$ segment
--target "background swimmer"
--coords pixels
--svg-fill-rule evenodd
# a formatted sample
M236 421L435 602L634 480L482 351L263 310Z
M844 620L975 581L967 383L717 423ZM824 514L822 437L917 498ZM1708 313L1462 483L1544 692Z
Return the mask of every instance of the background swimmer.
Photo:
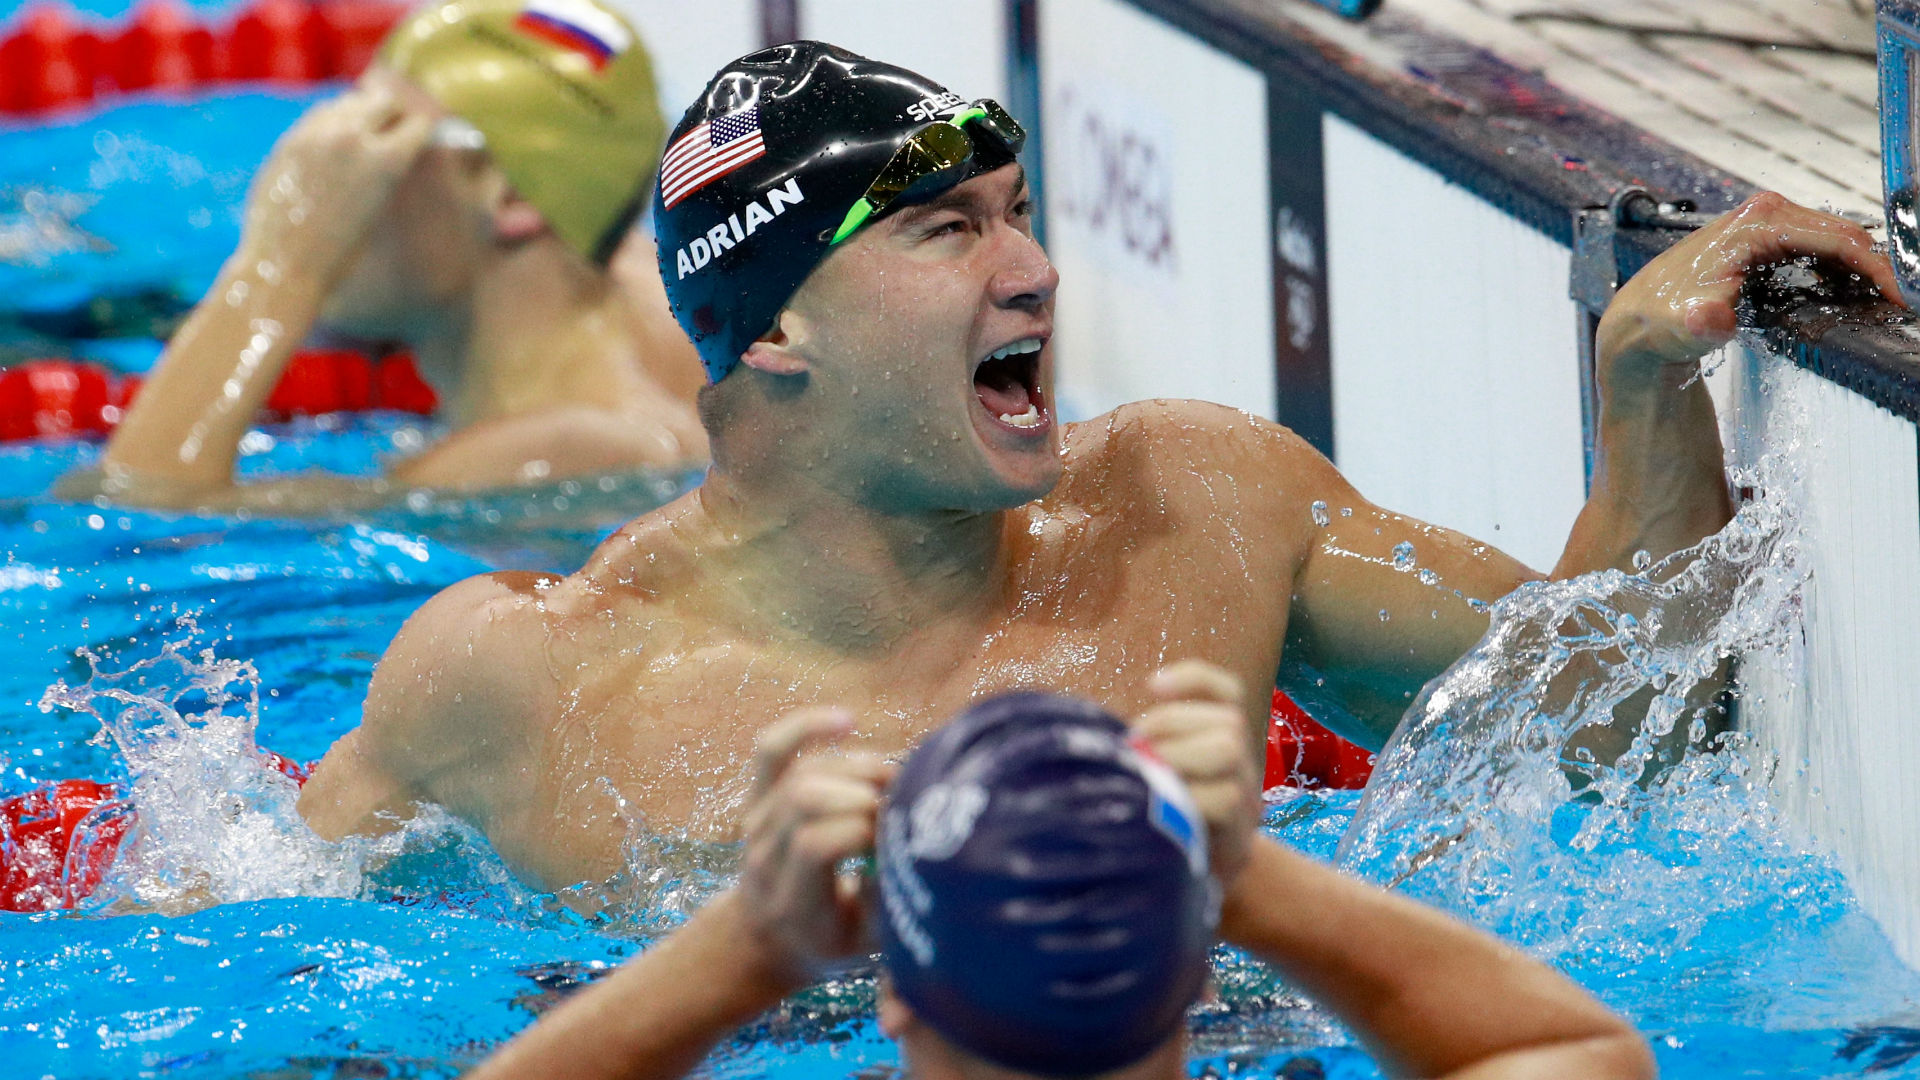
M1248 690L1247 715L1262 715L1283 655L1315 674L1314 697L1343 706L1342 734L1378 748L1419 688L1476 644L1488 625L1483 605L1542 575L1487 545L1373 506L1306 442L1275 424L1203 402L1149 401L1063 428L1050 415L1053 268L1032 233L1016 128L917 75L818 43L796 43L744 57L720 72L669 144L722 121L762 152L719 161L656 214L668 292L716 382L700 398L715 464L702 488L614 534L576 575L494 574L467 580L428 602L398 635L372 678L362 724L329 751L299 805L322 836L386 828L429 800L477 825L516 872L550 889L611 878L630 830L731 834L764 718L814 704L857 707L866 748L895 756L983 694L1041 684L1136 714L1147 675L1173 661L1198 658L1231 670ZM1843 260L1895 296L1890 272L1859 228L1772 197L1759 198L1673 248L1623 287L1599 330L1600 442L1592 494L1553 573L1560 578L1675 552L1720 528L1731 514L1717 425L1696 361L1734 333L1733 306L1748 268L1803 251Z
M655 273L630 259L609 267L652 185L662 131L647 52L632 27L596 0L457 0L427 7L395 28L374 65L352 90L315 108L284 136L255 181L240 243L212 290L174 337L158 368L109 444L100 472L68 481L65 494L98 490L127 503L182 507L247 506L291 511L378 500L409 487L481 488L652 465L703 461L707 447L692 404L700 376L684 337L668 318ZM296 348L314 330L408 346L440 393L454 433L373 483L319 475L239 486L232 475L238 445Z
M1161 701L1139 718L1131 746L1122 725L1086 702L1026 693L984 702L931 736L898 771L869 755L828 756L815 748L845 730L843 717L802 712L769 729L761 752L766 771L750 812L744 878L668 938L525 1033L470 1076L665 1077L690 1071L712 1047L831 965L882 945L881 1021L915 1078L1070 1076L1186 1077L1186 1010L1204 986L1208 951L1218 935L1274 964L1340 1015L1394 1074L1462 1078L1572 1077L1624 1080L1654 1075L1652 1053L1631 1027L1552 969L1444 915L1350 879L1257 834L1258 776L1244 739L1239 686L1220 670L1188 664L1157 677ZM875 881L835 875L842 860L878 849Z

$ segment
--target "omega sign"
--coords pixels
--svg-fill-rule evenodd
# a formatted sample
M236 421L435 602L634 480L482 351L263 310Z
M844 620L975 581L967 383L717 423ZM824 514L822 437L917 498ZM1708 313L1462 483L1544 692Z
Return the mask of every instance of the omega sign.
M1172 212L1174 142L1155 110L1124 103L1114 94L1089 92L1083 87L1069 85L1059 88L1047 119L1049 210L1090 233L1097 244L1123 257L1123 262L1158 275L1172 275L1176 269L1176 248Z

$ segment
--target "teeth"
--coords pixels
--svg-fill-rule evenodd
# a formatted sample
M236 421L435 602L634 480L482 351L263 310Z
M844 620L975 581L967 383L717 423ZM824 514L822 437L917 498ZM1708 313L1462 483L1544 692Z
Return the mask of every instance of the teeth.
M1025 428L1037 426L1041 419L1039 410L1035 404L1030 403L1025 411L1019 414L1001 414L998 419L1011 426Z
M1029 338L1016 341L996 350L988 358L994 360L1004 359L1010 356L1036 352L1041 349L1043 343L1037 338Z

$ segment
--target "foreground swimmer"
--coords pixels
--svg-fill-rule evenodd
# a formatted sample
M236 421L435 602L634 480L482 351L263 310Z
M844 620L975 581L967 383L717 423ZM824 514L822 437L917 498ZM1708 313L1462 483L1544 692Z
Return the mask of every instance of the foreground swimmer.
M431 5L398 26L356 88L311 110L281 141L255 181L239 246L209 293L171 341L160 364L111 440L99 474L68 482L63 494L102 492L119 501L155 506L303 510L380 501L411 486L475 489L644 466L702 462L707 448L692 403L700 381L695 356L668 316L653 267L616 274L608 268L651 188L662 132L647 53L631 26L597 0L455 0ZM441 395L453 434L374 481L318 476L236 485L236 449L296 349L313 329L409 347Z
M1185 1012L1205 983L1208 951L1220 935L1268 962L1340 1015L1390 1071L1423 1077L1624 1080L1653 1076L1651 1053L1633 1029L1553 970L1442 914L1351 880L1257 833L1258 794L1232 678L1191 664L1156 679L1163 701L1140 717L1136 739L1097 707L1069 698L1021 693L984 702L930 737L892 777L879 758L795 753L835 731L833 717L803 712L767 732L767 781L750 811L744 878L659 945L543 1019L469 1077L669 1077L690 1071L714 1045L840 960L881 943L884 974L879 1019L916 1079L1096 1076L1165 1080L1187 1077ZM868 897L835 866L877 847L877 887Z
M362 722L325 757L299 805L321 835L387 828L433 801L479 827L518 874L552 889L611 877L630 828L732 834L763 718L811 705L858 705L865 749L892 757L982 695L1025 685L1051 685L1125 715L1139 712L1146 676L1171 660L1203 659L1235 673L1259 716L1285 649L1292 688L1345 709L1328 724L1372 749L1381 746L1420 687L1471 648L1489 625L1482 606L1541 574L1480 543L1372 506L1305 442L1271 422L1203 402L1147 401L1063 430L1048 412L1055 271L1031 233L1019 127L993 103L969 104L916 74L808 41L752 54L724 68L671 136L655 211L666 287L714 382L700 397L715 463L702 488L618 531L572 576L504 572L470 579L433 598L403 628L372 677ZM1715 416L1696 361L1734 333L1734 303L1747 268L1806 251L1845 261L1894 296L1891 272L1857 227L1766 195L1670 249L1622 289L1600 326L1596 378L1603 398L1592 494L1553 573L1563 577L1675 552L1720 528L1731 512Z

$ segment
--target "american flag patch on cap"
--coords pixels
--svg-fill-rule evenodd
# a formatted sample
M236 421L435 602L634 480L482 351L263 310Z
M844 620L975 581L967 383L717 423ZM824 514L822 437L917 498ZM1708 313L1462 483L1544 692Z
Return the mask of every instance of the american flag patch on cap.
M663 208L670 208L692 193L765 154L757 105L700 124L672 144L663 157L660 181Z

